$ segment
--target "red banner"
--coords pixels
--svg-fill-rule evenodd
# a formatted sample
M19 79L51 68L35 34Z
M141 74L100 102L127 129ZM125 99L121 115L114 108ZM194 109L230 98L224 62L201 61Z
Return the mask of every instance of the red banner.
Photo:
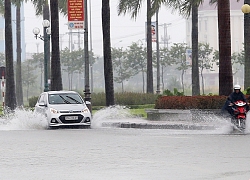
M72 29L76 29L83 28L84 14L84 5L83 0L68 0L68 20L69 28Z

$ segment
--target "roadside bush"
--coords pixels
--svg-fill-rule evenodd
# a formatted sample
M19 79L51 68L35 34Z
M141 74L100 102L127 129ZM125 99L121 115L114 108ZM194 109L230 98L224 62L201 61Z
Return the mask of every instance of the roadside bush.
M221 109L225 102L227 98L227 96L218 96L214 95L216 96L162 96L158 98L155 105L155 109Z
M123 105L131 107L134 106L133 108L136 108L136 106L141 105L139 106L144 105L145 107L146 108L150 108L155 105L156 100L158 97L158 95L154 94L138 93L130 92L126 92L124 93L115 93L115 104L119 105ZM105 93L94 93L92 94L91 95L91 103L94 109L95 106L97 108L95 109L100 109L106 106L106 98ZM38 97L39 96L34 96L30 98L29 99L29 107L34 107L37 101ZM78 92L82 97L84 100L84 93L80 92Z
M158 95L154 94L139 93L129 92L126 92L122 93L116 93L114 94L115 98L115 104L120 105L124 105L128 106L133 105L142 105L151 104L155 104L156 98L157 100ZM92 106L106 106L106 98L105 93L93 93L92 95L91 93L91 98Z
M179 92L177 88L174 88L173 92L172 92L168 89L167 89L163 91L163 95L172 96L184 96L184 92Z
M28 99L29 101L29 107L34 107L38 99L38 96L34 96Z

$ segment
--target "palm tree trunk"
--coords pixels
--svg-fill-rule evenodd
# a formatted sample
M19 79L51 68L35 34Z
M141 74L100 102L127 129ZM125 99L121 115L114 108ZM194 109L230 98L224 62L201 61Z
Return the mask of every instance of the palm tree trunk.
M9 0L5 0L5 47L6 67L6 85L5 102L5 106L9 108L11 109L9 110L14 110L16 107L16 100L15 87L14 76L13 59L13 55L12 28L11 8L11 1Z
M233 85L232 69L231 60L231 44L230 23L230 1L228 0L221 0L219 1L218 2L218 20L219 40L219 95L225 95L227 96L231 93Z
M182 70L181 80L182 84L182 90L184 94L184 70Z
M111 51L110 34L110 7L109 0L102 0L102 22L103 40L103 44L104 64L104 70L105 84L106 102L106 106L109 106L114 105L114 96L113 77L113 71L111 55Z
M62 90L63 88L62 84L61 69L60 57L59 40L59 19L58 4L58 0L52 0L51 2L50 0L51 18L51 29L52 51L51 68L54 71L51 71L51 90Z
M22 82L21 65L21 23L20 8L20 4L16 6L16 29L17 53L16 77L16 90L17 102L17 106L23 106L23 95Z
M162 72L161 70L162 76L162 91L163 93L165 88L164 85L164 68L162 64Z
M143 93L145 93L145 83L144 72L142 68L142 74L143 86Z
M203 69L201 69L201 73L202 83L202 92L203 94L201 95L204 95L204 80L203 73Z
M152 93L154 92L153 87L153 75L152 58L152 44L151 23L151 0L147 0L147 93Z
M192 94L193 96L198 95L200 95L200 91L199 74L198 57L198 5L194 4L192 4Z

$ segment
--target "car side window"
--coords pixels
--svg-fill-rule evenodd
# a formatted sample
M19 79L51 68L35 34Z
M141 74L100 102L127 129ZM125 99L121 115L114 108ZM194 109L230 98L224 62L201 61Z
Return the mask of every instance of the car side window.
M42 94L39 99L38 103L45 103L45 96L46 95Z

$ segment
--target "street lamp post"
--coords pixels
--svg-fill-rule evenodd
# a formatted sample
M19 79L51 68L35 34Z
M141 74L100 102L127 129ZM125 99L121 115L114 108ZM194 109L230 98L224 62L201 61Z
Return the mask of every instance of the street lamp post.
M40 29L36 27L36 28L33 29L33 33L34 33L36 40L38 38L44 41L44 92L45 92L49 91L48 74L48 65L49 55L49 51L48 47L50 40L51 29L49 28L50 26L50 22L47 20L43 20L43 22L42 24L44 29L43 30L44 32L43 36L38 36L39 33L40 33Z
M88 21L87 4L87 0L84 0L84 47L85 65L85 88L84 92L85 96L84 99L88 108L89 108L90 112L92 113L91 99L91 95L89 83L89 60L88 43Z
M250 13L250 7L248 3L249 2L245 0L244 3L244 4L241 9L244 14L244 47L245 55L244 60L245 58L244 79L244 86L245 90L250 85L250 81L248 77L250 76L250 70L249 72L248 68L250 65L250 28L249 30L250 24L250 19L249 21Z

